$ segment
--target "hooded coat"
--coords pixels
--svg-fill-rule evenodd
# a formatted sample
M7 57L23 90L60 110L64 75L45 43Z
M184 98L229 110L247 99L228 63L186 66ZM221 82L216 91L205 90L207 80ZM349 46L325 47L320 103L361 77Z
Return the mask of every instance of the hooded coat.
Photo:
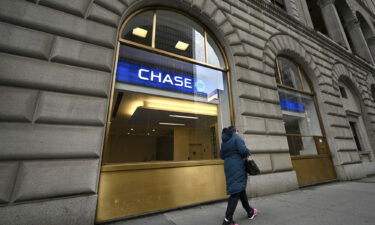
M250 155L250 150L248 150L242 138L234 133L231 132L227 133L222 133L222 142L221 147L220 156L224 161L224 169L226 178L227 190L227 194L230 195L238 193L246 189L247 179L247 174L246 172L243 158L248 157L246 156Z

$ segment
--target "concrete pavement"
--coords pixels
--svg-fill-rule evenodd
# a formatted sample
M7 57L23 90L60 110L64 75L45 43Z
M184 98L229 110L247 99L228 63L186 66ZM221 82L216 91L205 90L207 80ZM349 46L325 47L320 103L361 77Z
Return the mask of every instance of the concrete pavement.
M291 192L250 199L250 204L254 207L258 208L259 212L258 216L253 220L247 219L240 203L237 208L234 218L239 225L251 224L262 225L289 225L293 224L298 225L369 225L375 224L375 176L355 181L345 182L337 182L299 189ZM221 225L226 207L226 202L220 202L211 204L198 206L186 209L172 211L145 217L116 222L106 224L109 225Z

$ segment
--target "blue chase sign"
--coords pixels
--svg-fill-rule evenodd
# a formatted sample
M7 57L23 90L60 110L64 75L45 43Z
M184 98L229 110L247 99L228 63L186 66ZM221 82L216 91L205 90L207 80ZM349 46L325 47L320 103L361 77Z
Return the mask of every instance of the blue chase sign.
M285 110L297 112L305 112L305 109L303 104L301 103L292 101L288 99L280 99L280 105L282 110Z
M122 61L118 61L117 71L116 76L117 81L135 84L162 89L194 94L198 94L207 96L207 91L212 88L213 84L208 81L197 79L191 76L175 73L168 72L163 70L156 69L133 63Z

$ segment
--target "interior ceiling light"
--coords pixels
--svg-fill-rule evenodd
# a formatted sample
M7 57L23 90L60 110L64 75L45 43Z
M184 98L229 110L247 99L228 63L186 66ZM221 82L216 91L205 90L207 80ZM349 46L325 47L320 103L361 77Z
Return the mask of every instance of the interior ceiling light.
M137 27L132 30L132 34L138 37L145 38L147 35L148 31L139 27Z
M202 115L217 116L217 106L215 105L202 103L192 102L180 100L172 99L167 99L155 98L153 99L149 99L145 101L144 102L144 107L150 109L169 111L171 111L183 113L200 114Z
M175 126L185 126L185 124L175 123L169 123L163 122L159 122L160 125L164 125Z
M200 115L217 116L218 108L217 110L217 105L197 102L193 102L184 100L159 97L152 96L148 97L142 96L142 97L131 99L127 102L126 106L122 107L119 111L123 115L130 117L134 114L137 109L141 107L148 109L167 111L172 112L176 114L181 113L186 113Z
M169 117L181 118L192 119L199 119L199 117L188 116L178 115L169 115Z
M178 41L175 46L175 48L180 50L185 51L189 46L190 45L186 43L181 41Z

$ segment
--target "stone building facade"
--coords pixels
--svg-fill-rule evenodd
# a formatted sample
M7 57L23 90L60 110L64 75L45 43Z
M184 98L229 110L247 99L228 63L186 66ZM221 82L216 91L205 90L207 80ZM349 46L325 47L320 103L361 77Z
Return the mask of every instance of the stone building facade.
M0 0L0 207L0 224L90 224L123 217L101 219L97 217L100 180L104 142L115 74L118 34L124 21L137 10L148 7L167 7L185 13L199 21L211 31L224 51L228 62L233 106L233 124L239 128L262 173L249 179L248 192L253 197L298 189L301 177L297 176L296 158L291 156L276 78L278 73L276 62L279 56L286 57L304 70L314 92L324 138L329 150L328 154L334 167L334 180L349 180L361 178L375 173L374 153L375 147L375 2L368 0L321 0L317 1L295 0L177 0L172 1L156 0Z

